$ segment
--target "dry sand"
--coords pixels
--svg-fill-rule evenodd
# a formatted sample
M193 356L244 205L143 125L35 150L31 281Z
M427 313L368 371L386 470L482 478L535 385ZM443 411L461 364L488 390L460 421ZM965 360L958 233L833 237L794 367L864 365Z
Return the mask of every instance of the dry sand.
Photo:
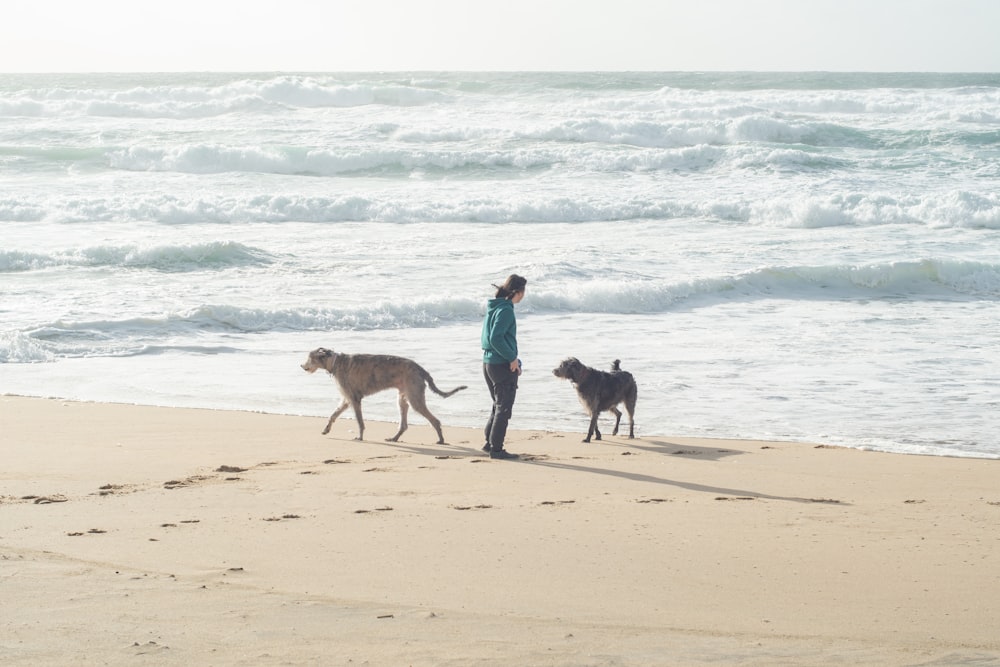
M0 407L0 665L297 665L1000 665L1000 461L893 455L796 443L650 437L581 443L581 433L511 431L508 449L531 456L520 462L491 461L480 453L480 432L444 426L449 445L436 445L430 427L415 423L399 444L384 443L394 424L370 423L366 442L353 441L355 422L341 419L325 437L321 418L83 403L6 396Z

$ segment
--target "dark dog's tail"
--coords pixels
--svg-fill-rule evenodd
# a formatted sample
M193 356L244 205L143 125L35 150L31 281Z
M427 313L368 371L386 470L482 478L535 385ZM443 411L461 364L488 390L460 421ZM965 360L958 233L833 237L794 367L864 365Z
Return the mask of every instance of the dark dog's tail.
M468 388L465 384L447 392L445 392L439 389L435 384L431 375L424 370L424 377L427 382L429 387L436 393L441 396L446 398L451 396L461 390Z
M611 366L611 370L614 371L621 371L620 365L620 361L621 360L617 359L612 362Z

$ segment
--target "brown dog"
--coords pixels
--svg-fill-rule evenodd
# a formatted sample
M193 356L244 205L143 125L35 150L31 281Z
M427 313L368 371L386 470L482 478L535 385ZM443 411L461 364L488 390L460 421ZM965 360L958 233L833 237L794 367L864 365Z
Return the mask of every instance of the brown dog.
M617 417L612 435L617 435L622 415L616 405L624 403L629 416L629 439L634 438L634 413L637 397L637 385L632 375L620 369L620 360L615 360L612 364L612 372L607 372L588 367L575 358L567 358L552 372L556 377L569 379L575 387L580 401L591 418L587 436L583 442L590 442L592 436L596 435L597 441L602 439L597 423L599 412L610 411Z
M445 444L440 421L428 410L425 399L425 382L436 393L446 398L467 387L460 386L449 392L443 392L436 385L428 372L412 360L398 356L359 354L350 355L336 352L325 348L318 348L310 353L302 368L309 373L324 369L334 377L344 400L331 416L323 434L327 434L337 417L349 406L353 407L359 430L358 440L363 440L364 425L361 407L361 398L393 387L399 391L400 424L398 432L387 441L396 442L408 426L407 419L408 408L410 404L431 423L438 435L438 444Z

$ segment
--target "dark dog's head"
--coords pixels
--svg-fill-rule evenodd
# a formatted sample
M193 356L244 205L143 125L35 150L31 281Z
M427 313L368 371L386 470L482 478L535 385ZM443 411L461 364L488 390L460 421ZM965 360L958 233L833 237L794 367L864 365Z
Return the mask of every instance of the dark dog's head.
M336 355L332 350L320 347L309 353L308 357L305 363L301 364L301 368L307 372L312 373L318 370L322 370L331 371L333 361Z
M586 367L575 357L571 357L562 361L560 365L552 371L555 376L561 378L570 380L574 382L579 382L582 378L586 371Z

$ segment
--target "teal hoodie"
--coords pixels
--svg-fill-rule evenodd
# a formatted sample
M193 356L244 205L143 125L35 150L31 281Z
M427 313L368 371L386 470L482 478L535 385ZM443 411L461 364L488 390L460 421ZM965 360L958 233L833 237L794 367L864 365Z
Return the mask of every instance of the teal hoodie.
M516 325L513 302L503 298L494 298L489 300L481 334L481 345L484 351L483 359L484 363L491 364L508 363L518 358L518 353L516 337Z

